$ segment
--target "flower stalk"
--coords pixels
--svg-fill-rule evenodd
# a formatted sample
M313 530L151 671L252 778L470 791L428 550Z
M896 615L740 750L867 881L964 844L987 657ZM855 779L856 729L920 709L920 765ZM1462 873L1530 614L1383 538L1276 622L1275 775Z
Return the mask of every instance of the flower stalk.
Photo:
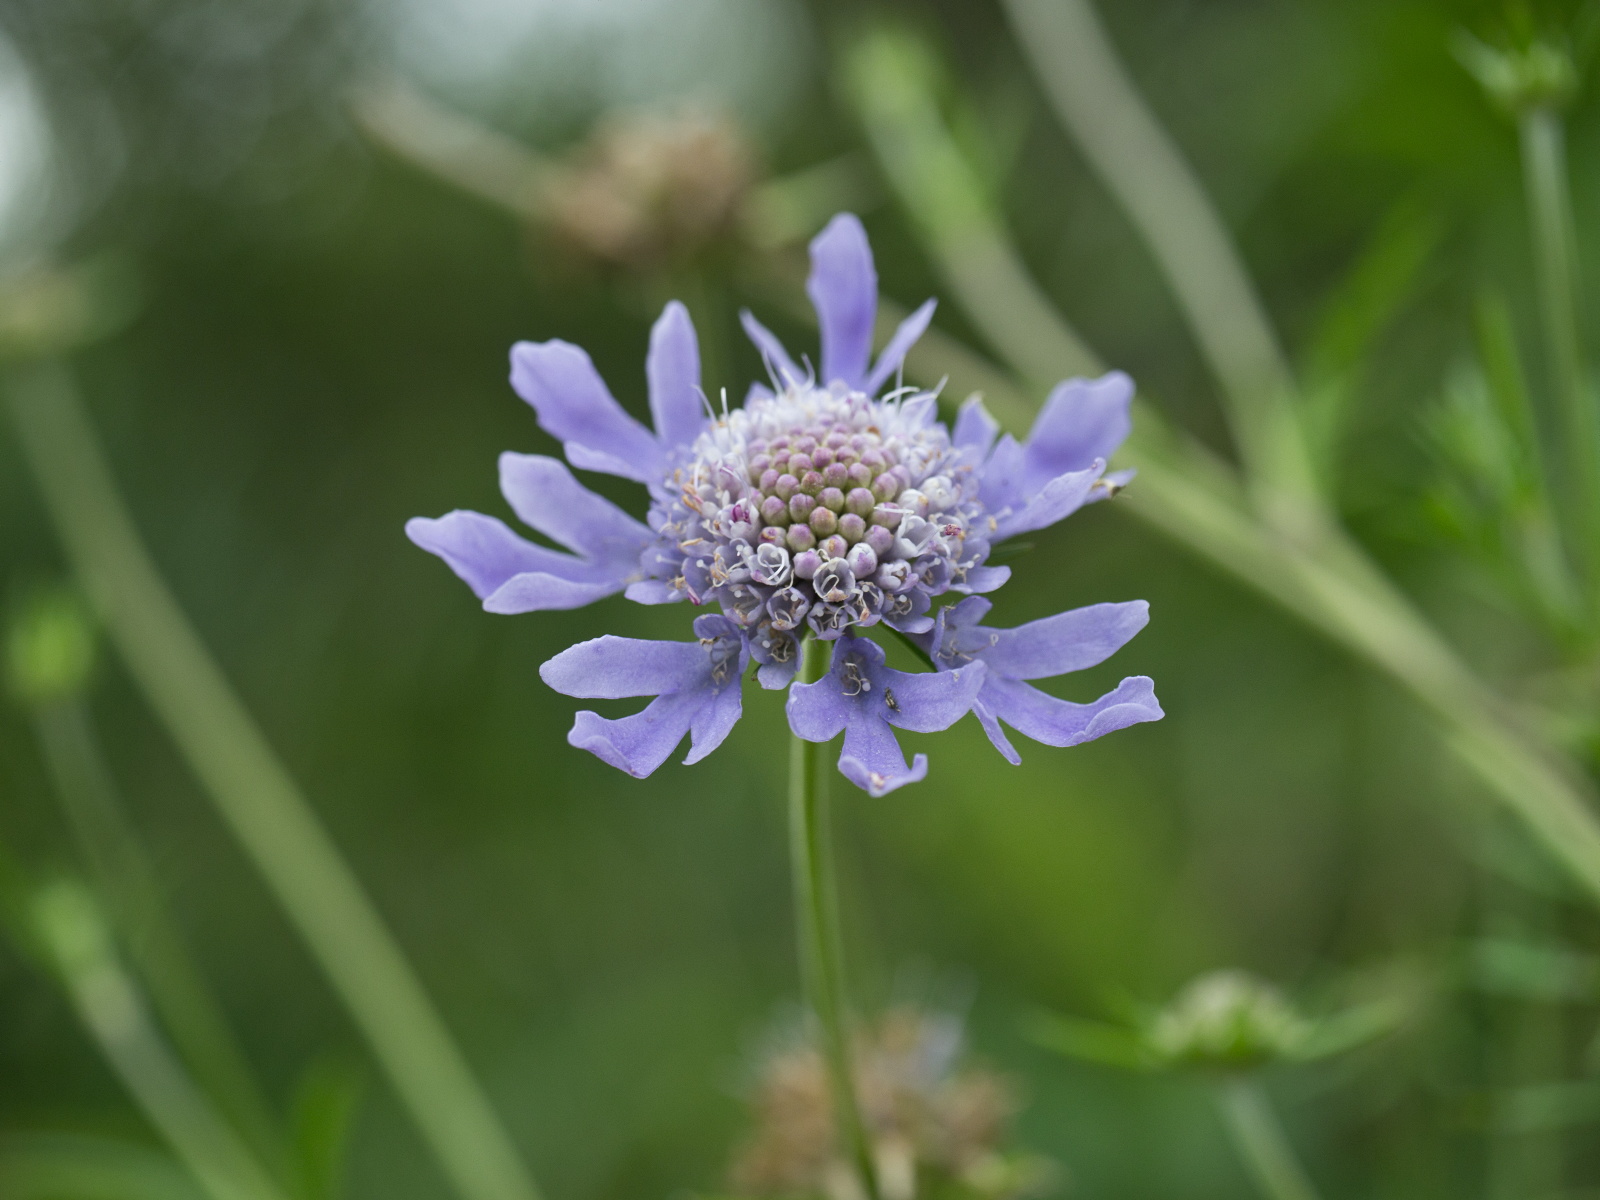
M809 742L791 734L789 789L790 840L801 974L828 1073L839 1140L859 1178L863 1194L870 1200L879 1197L871 1146L858 1099L847 1025L836 886L831 849L825 743ZM803 642L798 680L813 684L828 674L833 644L813 637Z
M1252 1074L1240 1074L1222 1080L1217 1086L1218 1105L1231 1138L1244 1163L1267 1200L1318 1200L1318 1194L1296 1156L1263 1088Z

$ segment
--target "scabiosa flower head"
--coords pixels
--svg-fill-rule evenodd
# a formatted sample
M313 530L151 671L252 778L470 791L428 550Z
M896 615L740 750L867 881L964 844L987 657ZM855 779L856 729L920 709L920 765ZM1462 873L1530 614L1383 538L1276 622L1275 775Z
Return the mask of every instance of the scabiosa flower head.
M740 714L740 684L749 661L764 688L789 687L806 637L836 644L830 674L790 692L788 718L796 735L819 742L845 732L841 771L875 795L924 776L926 757L907 767L891 728L941 731L975 708L998 747L1015 762L996 719L1050 744L1066 746L1160 714L1147 680L1132 680L1083 712L1019 682L1098 663L1143 624L1143 606L1099 606L1119 612L1107 623L1071 614L1009 632L973 626L1010 571L986 563L999 540L1051 524L1127 481L1105 473L1106 459L1128 433L1132 383L1119 373L1057 387L1025 442L1002 436L978 400L968 402L952 432L937 420L936 394L888 384L933 316L932 300L908 317L873 361L878 282L863 229L846 213L813 240L809 289L822 331L820 371L799 368L779 340L746 312L744 327L767 361L772 383L752 386L742 407L711 406L701 388L697 343L688 311L672 302L654 327L646 365L653 430L618 405L583 350L562 341L517 344L512 353L512 383L574 466L644 483L651 499L644 523L583 488L558 459L507 453L501 457L501 488L518 518L566 550L528 542L493 517L461 511L406 526L414 542L445 559L494 613L575 607L620 591L641 604L687 601L708 612L694 620L695 643L655 643L608 636L572 648L544 665L540 674L553 688L578 697L654 696L642 713L616 721L581 712L568 740L637 777L650 774L688 733L693 763L720 744ZM889 669L869 632L880 626L921 642L937 670L910 674ZM942 598L970 597L953 617ZM1043 658L1018 666L1036 648Z

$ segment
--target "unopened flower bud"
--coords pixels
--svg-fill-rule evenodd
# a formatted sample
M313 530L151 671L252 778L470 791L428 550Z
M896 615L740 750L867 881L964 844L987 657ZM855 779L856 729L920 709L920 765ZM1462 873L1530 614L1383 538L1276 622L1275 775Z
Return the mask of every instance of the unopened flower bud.
M846 557L846 561L857 580L869 578L876 572L878 565L877 556L870 546L863 541L851 547Z
M786 532L785 541L789 549L795 553L799 553L811 550L816 544L817 540L816 536L808 525L796 523L789 526Z
M812 510L809 519L809 523L813 531L820 536L826 536L834 533L837 529L837 514L831 509L820 506Z
M824 559L814 550L808 549L795 556L792 565L794 575L801 579L813 579L822 566Z
M836 514L841 513L845 506L845 498L843 493L839 488L830 486L823 489L818 497L818 503Z

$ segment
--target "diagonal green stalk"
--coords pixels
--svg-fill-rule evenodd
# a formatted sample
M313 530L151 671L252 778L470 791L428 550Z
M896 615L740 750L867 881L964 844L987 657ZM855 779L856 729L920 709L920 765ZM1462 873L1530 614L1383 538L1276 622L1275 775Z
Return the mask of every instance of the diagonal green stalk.
M80 1019L142 1111L213 1200L286 1200L284 1195L184 1069L153 1024L136 984L116 958L109 931L91 895L80 885L63 881L39 889L31 902L32 933L46 953L65 988Z
M1004 6L1057 114L1093 168L1118 201L1152 252L1221 390L1230 429L1253 489L1268 489L1262 499L1281 504L1314 491L1314 475L1293 405L1296 388L1290 368L1222 219L1183 156L1152 113L1130 79L1089 0L1004 0Z
M124 810L100 750L86 706L76 697L42 707L36 714L35 725L49 775L99 891L110 903L110 912L156 1010L195 1079L248 1140L253 1150L271 1160L281 1153L281 1136L269 1105L222 1012L186 948L183 937L169 915L157 873Z
M826 743L810 743L791 734L789 789L789 832L801 973L828 1075L838 1137L868 1200L879 1200L871 1143L861 1112L852 1062L844 984L836 884L832 858L827 786ZM831 643L808 637L803 646L798 683L813 683L825 676L831 659Z
M1401 684L1437 718L1446 744L1498 799L1525 820L1550 853L1600 901L1600 825L1592 811L1593 793L1576 765L1535 736L1513 708L1494 695L1356 543L1329 519L1287 524L1265 519L1231 468L1191 439L1167 427L1160 415L1140 405L1128 445L1129 460L1139 464L1139 480L1118 503L1283 607ZM868 45L852 54L845 71L869 137L894 191L923 230L949 220L981 221L989 243L1004 246L1022 272L1020 260L983 200L982 188L939 120L931 94L920 85L916 64L904 52ZM932 258L951 292L980 330L1005 324L1012 301L1021 312L1035 304L1033 292L1007 297L985 287L969 288L961 262L941 254L962 232L952 229L926 239ZM1027 387L1043 389L1078 368L1075 362L1039 363L1033 359L1009 363ZM928 355L915 350L907 361L907 374L928 384L949 371L949 364L918 374ZM1011 405L995 414L1017 432L1034 405Z
M1217 1101L1226 1126L1237 1150L1266 1200L1318 1200L1318 1194L1296 1156L1263 1088L1255 1078L1241 1076L1223 1080L1217 1084Z
M66 369L50 361L15 367L8 380L10 406L21 447L78 578L137 683L334 987L455 1189L466 1200L536 1200L538 1192L501 1124L388 928L293 780L189 623L155 568L116 489L113 478Z
M1518 122L1525 188L1533 234L1535 271L1551 377L1557 399L1555 429L1561 450L1559 459L1564 533L1578 569L1594 583L1596 535L1600 533L1600 434L1583 364L1576 248L1565 157L1565 131L1561 115L1550 106L1538 105L1523 111Z

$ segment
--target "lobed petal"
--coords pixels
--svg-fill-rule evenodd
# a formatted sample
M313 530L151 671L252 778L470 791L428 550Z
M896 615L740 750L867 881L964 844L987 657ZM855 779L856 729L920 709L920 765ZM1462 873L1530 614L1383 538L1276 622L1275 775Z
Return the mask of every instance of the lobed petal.
M572 582L606 586L612 592L625 586L615 565L592 563L534 543L517 535L499 519L469 510L456 510L438 519L414 518L404 526L408 538L419 547L442 558L481 600L490 597L511 579L527 573L543 573Z
M879 721L855 722L847 728L838 766L841 774L876 798L905 785L926 778L928 766L927 755L918 753L908 767L897 740L888 726Z
M636 563L640 554L653 537L650 529L614 504L582 486L563 463L552 457L504 452L499 459L501 491L522 522L576 552L598 560Z
M692 691L660 696L639 713L617 719L606 719L589 710L580 711L568 736L568 744L592 753L607 763L637 778L646 778L665 761L689 731L708 699L703 693Z
M564 443L569 460L583 468L603 471L647 483L658 482L663 470L663 453L654 435L626 412L609 391L584 350L559 339L543 343L519 342L511 349L511 386L535 409L541 426Z
M1135 386L1126 374L1116 370L1095 380L1076 378L1062 382L1053 389L1036 418L1025 444L1024 455L1027 480L1036 483L1067 473L1084 470L1096 459L1108 460L1131 432L1130 410Z
M811 269L806 288L818 316L821 336L821 384L841 381L854 390L865 388L877 307L877 276L865 230L855 215L841 212L810 243Z
M771 373L778 377L775 382L782 386L805 381L810 372L802 372L795 364L779 339L747 310L741 310L740 319L746 334L761 353Z
M513 576L483 600L485 611L501 615L513 615L536 611L567 610L584 606L622 590L626 586L623 577L599 582L583 582L547 572L528 572Z
M1050 677L1095 666L1109 658L1148 624L1148 602L1142 600L1120 603L1104 603L1071 610L1010 629L989 629L994 642L979 654L993 675L1022 680Z
M1133 724L1161 719L1164 714L1155 696L1150 678L1139 676L1124 679L1117 688L1089 704L1076 704L1047 695L1026 682L990 675L981 695L981 704L995 716L1032 740L1056 747L1075 746Z
M539 669L542 680L554 690L573 697L610 699L636 696L672 694L709 684L709 658L699 642L656 641L607 635L572 646L544 663Z
M948 728L970 711L984 683L986 668L982 660L954 670L908 673L883 667L879 673L881 686L892 689L893 704L886 706L885 719L895 726L918 732L938 732Z
M656 433L661 445L668 449L692 444L706 425L707 418L701 391L701 372L697 339L691 318L684 305L675 300L668 303L652 329L646 365L650 406Z
M980 456L987 456L994 444L999 432L998 423L987 410L980 396L975 394L961 405L952 434L952 443L957 447L976 450Z
M908 353L929 326L937 304L936 299L929 299L900 323L887 345L883 349L865 382L864 391L875 397L886 381L898 371Z
M1016 509L997 515L996 540L1047 527L1060 521L1085 504L1104 470L1104 461L1096 460L1086 469L1061 475L1048 481Z

